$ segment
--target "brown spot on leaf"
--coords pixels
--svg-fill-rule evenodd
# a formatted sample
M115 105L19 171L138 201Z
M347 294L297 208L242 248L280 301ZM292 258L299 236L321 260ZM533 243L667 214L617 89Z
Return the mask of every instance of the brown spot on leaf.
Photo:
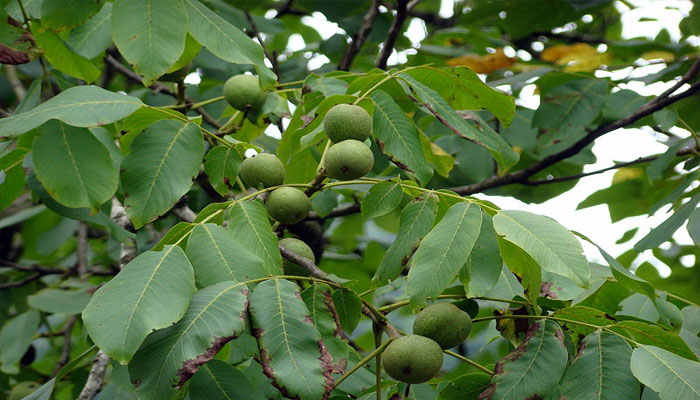
M577 360L581 357L583 352L586 347L586 342L582 342L579 348L575 357L575 360Z
M319 339L318 344L320 355L319 360L321 361L322 373L324 380L324 394L321 400L327 400L335 386L335 381L332 375L335 369L335 367L333 363L333 359L323 342Z
M203 365L212 359L223 347L227 343L237 337L237 333L231 336L215 338L212 344L203 354L199 355L193 359L185 361L176 374L179 379L177 385L178 388L183 386L198 370Z
M555 337L559 340L563 347L566 347L564 338L563 333L560 329L557 329L555 332Z
M339 315L334 305L333 300L329 291L322 291L323 300L324 304L330 313L332 315L336 325L336 328L334 332L334 335L339 338L344 338L342 325L339 319Z
M557 295L551 290L554 285L552 282L542 282L541 285L540 292L541 296L546 297L548 297L552 299L557 299Z
M494 383L490 385L479 395L478 400L485 400L490 399L493 395L496 389L496 384Z

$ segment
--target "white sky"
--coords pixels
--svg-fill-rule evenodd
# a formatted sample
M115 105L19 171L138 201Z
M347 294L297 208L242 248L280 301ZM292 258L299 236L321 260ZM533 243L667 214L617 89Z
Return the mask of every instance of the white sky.
M477 196L483 198L489 198L504 209L520 209L551 217L570 229L578 231L593 239L607 251L616 256L626 250L650 230L668 217L668 206L652 217L642 216L628 218L613 224L610 220L607 207L603 205L576 211L578 203L596 191L609 186L615 171L611 171L582 179L575 188L542 204L525 204L513 198ZM688 14L692 6L691 0L666 0L662 1L628 0L632 4L644 7L632 10L619 1L615 4L622 13L623 38L641 37L653 38L665 27L676 41L680 36L678 25L681 19ZM597 140L593 149L599 161L585 167L584 172L596 170L609 166L614 162L630 161L639 157L664 152L666 147L658 142L652 130L625 129L610 133ZM337 24L327 21L323 15L317 12L302 20L317 30L324 39L342 31ZM404 35L416 45L427 35L422 20L412 18ZM623 86L645 95L659 94L674 82L667 84L660 82L646 87L637 81ZM535 109L539 104L539 96L534 94L534 84L522 90L518 103ZM635 266L646 260L652 262L664 276L671 272L667 267L654 259L649 249L636 260ZM309 67L313 70L329 62L326 56L309 53ZM300 35L295 34L290 37L288 50L297 51L304 49L305 43ZM635 227L640 227L632 241L622 245L614 244L624 232ZM398 55L395 51L389 59L389 65L406 61L406 55L416 51L412 49ZM452 15L453 0L442 0L440 14L445 17ZM692 243L684 226L673 237L684 243ZM590 259L601 260L599 253L591 246L584 242L584 248ZM664 67L657 65L639 69L636 73L648 74ZM271 124L269 135L279 137L279 131ZM688 136L688 132L677 128L673 132L684 137ZM700 39L696 37L691 39L694 45L700 45ZM692 265L695 260L685 259L687 265ZM638 21L643 18L656 19L655 21ZM618 72L626 75L630 70ZM591 19L588 15L583 21Z

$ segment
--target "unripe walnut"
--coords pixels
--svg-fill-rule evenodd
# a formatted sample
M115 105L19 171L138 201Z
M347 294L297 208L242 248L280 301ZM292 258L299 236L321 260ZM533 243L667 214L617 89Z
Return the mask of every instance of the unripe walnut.
M227 80L224 85L223 92L226 101L235 109L242 111L259 111L267 100L267 93L260 88L259 84L259 80L257 76L249 75L235 75Z
M268 214L275 220L284 224L295 224L306 218L311 208L311 203L305 193L298 189L291 187L282 187L272 191L268 197L266 202Z
M366 175L372 168L374 164L374 157L370 148L360 141L354 140L346 140L331 146L326 154L324 162L324 167L330 177L340 180L352 180Z
M361 107L356 105L346 104L338 104L330 109L327 113L324 119L324 129L330 140L334 143L338 143L350 139L361 141L366 140L370 135L372 128L372 117Z
M285 172L284 164L274 155L267 153L261 153L259 155L245 159L241 164L240 171L240 176L247 185L259 189L283 184Z
M470 316L452 303L441 302L432 304L423 309L416 317L413 327L413 333L427 337L438 343L442 349L448 349L456 346L462 343L468 336L471 330L472 321Z
M443 361L443 352L439 345L434 341L428 338L417 335L407 335L397 339L387 346L382 356L382 360L384 368L388 375L399 381L412 384L417 384L425 382L431 379L440 371Z
M315 256L312 249L304 242L295 238L284 238L279 241L279 244L294 253L309 260L313 263L315 263ZM283 259L283 269L285 275L304 276L309 276L309 272L304 268L286 259Z

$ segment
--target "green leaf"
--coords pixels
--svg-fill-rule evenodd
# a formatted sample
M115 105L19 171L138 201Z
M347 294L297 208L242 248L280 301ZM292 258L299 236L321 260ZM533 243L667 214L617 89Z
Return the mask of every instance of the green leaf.
M624 339L614 335L595 331L584 338L579 349L578 353L563 379L562 383L561 396L569 400L588 400L592 399L601 400L639 399L640 393L640 385L630 371L630 358L632 354L632 349Z
M246 322L247 286L234 282L222 282L194 293L188 309L181 321L173 325L150 334L146 339L129 364L130 379L139 381L138 391L140 397L158 399L172 398L177 387L181 387L197 370L201 366L213 358L221 348L244 331Z
M15 375L20 372L19 365L20 360L23 356L33 341L33 336L39 326L40 320L40 313L35 310L30 310L16 316L2 327L0 331L0 371L7 374Z
M605 79L577 79L558 86L546 92L542 97L542 103L534 114L533 125L546 132L537 139L542 147L549 147L557 143L570 144L581 138L586 131L587 127L591 125L600 113L606 98L608 83Z
M698 359L679 335L653 324L635 321L622 321L610 327L609 329L642 344L656 346L692 360Z
M671 216L650 232L638 242L634 246L634 250L638 252L657 247L664 242L670 239L673 234L680 228L695 210L700 201L700 194L695 194L692 198L677 209Z
M668 169L675 157L678 151L683 145L683 141L679 140L668 147L667 151L657 158L650 163L647 169L647 175L650 181L653 182L663 177L663 173Z
M93 295L86 290L67 290L49 288L38 291L34 294L27 297L27 304L31 307L46 312L60 314L80 314L89 302Z
M402 73L400 77L406 81L410 86L412 95L422 101L421 105L434 111L440 118L440 122L449 128L458 131L459 135L471 141L486 147L497 162L501 170L505 171L517 163L519 156L503 138L491 128L486 123L476 116L470 114L470 119L475 120L476 124L466 120L461 116L435 91L419 82L408 74Z
M72 30L68 38L67 42L76 53L88 59L92 59L98 56L108 48L112 44L111 31L111 24L112 2L106 2L100 11L86 22L80 26Z
M22 164L29 149L23 148L16 148L3 155L0 159L0 211L10 206L24 191L25 177L25 172Z
M370 97L374 103L373 122L373 134L379 144L380 148L406 167L405 169L416 176L420 182L425 184L431 177L433 172L423 153L417 129L404 113L402 109L396 104L390 95L383 91L377 90L372 93Z
M693 210L688 220L687 230L694 243L700 247L700 208Z
M123 364L128 363L147 335L156 329L160 329L173 324L183 317L195 289L195 281L192 267L183 250L177 246L167 246L163 251L148 251L141 254L124 267L117 276L96 291L88 305L82 313L82 319L91 338L102 350L115 360Z
M407 280L407 289L413 309L425 304L427 298L439 295L455 278L471 252L480 230L481 220L481 209L474 203L460 202L451 207L440 222L427 234L420 244L412 260Z
M235 148L226 146L218 146L211 149L207 154L204 164L205 171L213 188L223 196L227 195L229 191L233 186L240 169L240 165L243 159L239 153Z
M112 197L117 190L119 177L117 168L113 164L108 150L88 129L70 126L57 121L50 121L41 128L42 135L34 142L32 151L36 176L50 195L58 202L65 206L73 208L89 208L95 211L99 209L101 205Z
M17 136L41 125L51 119L58 119L72 126L89 127L93 126L106 125L124 118L143 106L142 102L136 98L111 92L96 86L77 86L66 90L38 106L26 112L8 117L0 120L0 138Z
M184 0L121 0L114 3L111 17L112 35L115 44L126 60L133 65L136 72L144 76L143 83L147 87L156 79L167 72L171 66L175 63L183 52L185 44L187 22L187 14L185 9Z
M191 379L188 392L191 400L234 399L266 400L268 398L258 391L256 389L246 375L235 367L220 360L214 359L203 365Z
M352 290L344 288L333 292L332 297L342 329L346 331L349 334L353 332L357 326L361 317L362 301Z
M531 256L540 266L544 270L568 277L581 286L587 286L590 275L589 265L585 257L580 243L568 230L552 219L522 211L499 211L493 218L495 231L507 240L517 245Z
M618 315L624 315L631 316L656 323L659 319L659 314L653 300L647 296L640 293L634 293L619 303L620 311L615 314Z
M700 336L698 335L700 332L700 307L690 305L685 307L681 310L683 322L683 325L680 330L679 334L685 341L696 355L696 356L700 356Z
M532 257L524 250L511 242L499 237L498 244L503 260L510 270L518 276L523 287L525 288L527 297L534 306L539 298L542 281L542 271L538 263L534 261Z
M190 233L197 225L197 223L179 222L171 228L168 231L151 250L159 251L163 249L165 246L170 245L180 244L182 242L183 238L190 234Z
M123 159L121 180L125 196L125 207L129 217L137 229L143 226L172 208L175 204L191 187L193 179L197 176L203 155L204 147L200 129L196 124L172 120L163 120L153 124L137 137L132 144L132 152Z
M503 261L501 257L496 233L493 226L492 217L486 213L482 213L482 219L480 232L470 256L465 266L468 271L469 280L468 284L465 288L470 296L484 296L497 284L502 268Z
M34 174L27 176L27 183L31 188L33 193L40 198L42 203L48 208L61 215L69 218L108 228L114 239L125 243L135 238L135 234L128 231L113 220L108 214L111 209L111 203L108 202L103 205L103 210L91 215L91 210L87 208L72 208L66 207L60 204L53 199L39 182Z
M324 379L321 362L322 355L319 350L321 336L313 324L307 320L308 310L299 296L299 287L290 281L277 279L272 279L259 284L250 296L250 307L260 344L262 362L266 375L275 381L277 385L287 391L290 395L309 400L322 398L325 391L330 389Z
M615 319L604 312L593 308L582 306L574 306L572 307L566 307L556 311L553 315L557 318L561 318L567 320L574 321L596 326L609 326L617 322ZM573 323L566 323L567 328L580 335L587 335L593 332L594 328L588 327Z
M487 399L520 400L530 398L543 397L550 392L559 381L566 367L568 359L567 350L563 340L563 334L557 323L550 321L536 321L527 328L525 341L496 365L494 376L488 389L482 394L482 398Z
M41 20L43 27L53 29L61 29L70 28L78 25L87 20L99 11L100 5L98 1L92 0L52 0L48 1L43 1L41 5Z
M458 378L452 380L443 388L438 397L438 400L478 400L479 396L488 386L490 380L490 376L482 373L473 373L456 377Z
M631 370L635 377L643 384L659 393L659 397L663 400L675 400L680 399L695 400L700 399L700 363L683 358L663 349L653 346L641 345L633 351L631 359Z
M99 68L89 60L73 52L57 34L47 31L43 31L37 24L31 23L32 33L37 45L41 47L44 51L43 56L57 69L69 75L83 80L89 83L94 82L101 74L101 69Z
M273 231L265 208L258 201L239 201L234 204L230 213L231 219L228 228L236 241L242 246L248 249L263 260L263 267L267 275L282 275L282 260L278 245L279 242L277 236Z
M397 183L393 181L385 181L372 186L369 191L368 195L363 199L361 207L363 218L370 219L388 214L395 210L400 205L403 195L402 187Z
M231 234L224 228L214 224L201 224L195 226L188 240L186 253L192 264L198 286L205 287L224 281L242 282L263 277L267 275L259 257L237 242Z
M238 29L197 0L185 0L188 17L188 30L195 39L214 55L228 62L236 64L247 64L254 65L259 75L263 87L270 86L276 79L275 75L264 63L262 47Z
M439 68L427 66L412 69L406 73L437 92L456 110L479 110L486 109L494 115L506 126L513 120L515 113L515 103L513 97L487 86L471 69L465 67L447 68Z
M345 94L348 87L348 84L343 80L331 77L322 77L315 74L310 74L304 82L304 86L308 86L313 91L322 93L326 97L337 95Z

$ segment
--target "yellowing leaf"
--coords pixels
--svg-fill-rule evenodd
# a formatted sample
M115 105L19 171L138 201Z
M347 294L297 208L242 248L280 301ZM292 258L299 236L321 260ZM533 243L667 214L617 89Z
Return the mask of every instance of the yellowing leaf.
M570 45L558 45L547 48L541 54L542 61L555 62L556 64L566 66L564 70L570 72L586 72L595 70L600 66L610 61L610 53L600 53L593 47L585 43L577 43Z
M642 58L647 60L660 59L664 61L669 62L673 61L675 59L675 55L673 53L665 51L648 51L650 52L646 52L641 55Z
M502 48L498 48L495 54L489 54L481 56L471 55L467 55L449 59L447 60L447 64L451 66L464 66L468 67L477 73L483 74L487 74L500 69L508 68L516 62L516 58L508 57L504 52Z

